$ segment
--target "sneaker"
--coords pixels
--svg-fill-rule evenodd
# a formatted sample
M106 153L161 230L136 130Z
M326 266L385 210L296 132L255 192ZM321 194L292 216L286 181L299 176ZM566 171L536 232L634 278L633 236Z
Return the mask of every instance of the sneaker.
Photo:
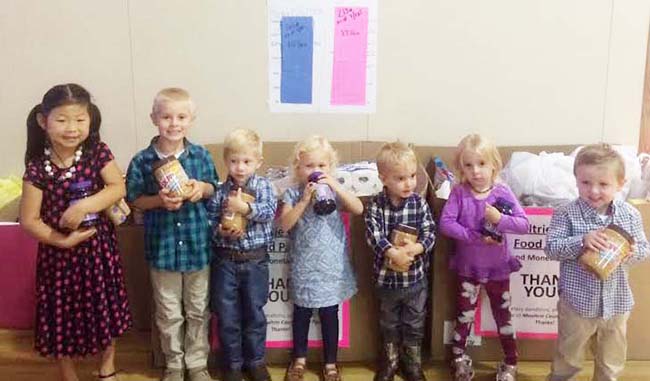
M160 381L183 381L184 379L184 374L182 369L168 368L166 369L165 369L161 378Z
M196 368L190 369L188 371L189 381L213 381L209 374L208 369L205 367L198 367L200 368Z
M284 381L304 381L305 368L305 364L293 361L288 367L285 376Z
M251 381L271 381L271 377L265 364L262 364L248 369L248 373Z
M452 369L453 381L469 381L473 379L474 375L474 371L472 365L472 361L470 357L466 355L464 355L453 360L451 365Z
M514 365L509 365L501 362L497 368L496 381L516 381L517 367Z

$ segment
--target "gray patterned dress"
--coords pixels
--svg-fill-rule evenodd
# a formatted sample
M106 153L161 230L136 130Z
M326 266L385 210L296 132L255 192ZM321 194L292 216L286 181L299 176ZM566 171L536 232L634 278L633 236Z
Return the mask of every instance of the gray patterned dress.
M356 279L353 272L349 255L348 240L340 209L328 215L318 215L314 213L313 208L308 207L289 233L291 239L290 258L291 262L290 281L290 294L294 303L299 306L309 308L317 308L337 305L353 296L357 291ZM303 188L296 186L287 189L283 196L283 201L287 204L293 206L301 199Z

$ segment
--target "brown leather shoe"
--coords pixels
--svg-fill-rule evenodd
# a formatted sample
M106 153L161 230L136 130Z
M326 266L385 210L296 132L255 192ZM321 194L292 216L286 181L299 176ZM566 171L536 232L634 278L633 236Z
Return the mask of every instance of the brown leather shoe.
M286 371L284 381L304 381L305 368L305 364L293 361L289 365Z

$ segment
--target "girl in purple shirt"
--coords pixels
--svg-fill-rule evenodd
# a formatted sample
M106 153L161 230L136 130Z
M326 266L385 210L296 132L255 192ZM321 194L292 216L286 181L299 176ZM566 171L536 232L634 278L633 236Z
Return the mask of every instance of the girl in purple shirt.
M496 180L503 165L497 148L489 141L474 133L463 138L457 148L454 163L462 181L453 188L440 217L440 232L455 240L455 252L450 261L450 268L457 272L458 278L456 303L457 307L457 320L452 350L454 359L452 363L453 376L456 381L470 381L474 375L471 359L465 354L467 337L474 319L480 288L484 287L489 299L505 356L504 360L497 368L496 381L516 381L517 351L510 311L510 274L521 269L521 263L508 252L503 233L524 233L528 231L528 221L522 208L508 186Z

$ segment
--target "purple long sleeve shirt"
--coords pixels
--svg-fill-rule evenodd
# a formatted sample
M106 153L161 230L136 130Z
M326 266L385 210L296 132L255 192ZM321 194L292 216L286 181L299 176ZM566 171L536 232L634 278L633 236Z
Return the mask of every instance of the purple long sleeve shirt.
M480 231L485 214L486 203L491 205L500 197L513 204L511 216L503 214L496 228L499 232L524 234L528 231L529 225L525 212L508 186L497 182L488 196L483 199L477 199L467 184L459 184L454 187L442 211L439 228L441 233L455 240L455 251L450 261L450 268L457 272L459 276L468 277L482 282L490 280L503 280L508 279L511 272L518 270L521 266L518 260L509 253L506 236L501 244L488 244L484 242Z

